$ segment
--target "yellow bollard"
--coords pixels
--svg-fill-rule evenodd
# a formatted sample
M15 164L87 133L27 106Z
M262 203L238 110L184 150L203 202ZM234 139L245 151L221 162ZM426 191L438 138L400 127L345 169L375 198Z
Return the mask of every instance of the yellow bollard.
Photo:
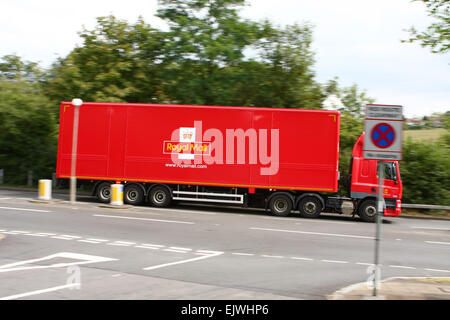
M111 200L110 204L119 206L123 205L123 185L121 184L112 184L111 187Z
M39 182L38 195L38 199L41 200L51 200L52 186L52 180L46 179L40 179Z

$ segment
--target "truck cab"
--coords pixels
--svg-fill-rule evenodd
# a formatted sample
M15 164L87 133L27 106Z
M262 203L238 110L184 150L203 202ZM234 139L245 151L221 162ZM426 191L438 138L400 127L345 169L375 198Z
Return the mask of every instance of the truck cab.
M369 160L363 158L363 150L364 132L358 139L354 146L349 170L350 182L350 196L357 204L355 211L363 220L370 221L374 221L376 214L376 202L378 191L378 180L377 167L379 160ZM398 161L383 161L384 165L384 173L383 194L385 205L384 216L398 216L401 211L402 185Z

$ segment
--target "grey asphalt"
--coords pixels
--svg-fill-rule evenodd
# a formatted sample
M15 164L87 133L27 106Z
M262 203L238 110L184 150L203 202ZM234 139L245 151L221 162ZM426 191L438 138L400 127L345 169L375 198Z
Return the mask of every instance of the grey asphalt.
M239 208L179 204L170 209L159 209L148 206L139 206L126 209L101 208L95 200L87 196L79 197L76 206L71 206L67 201L67 195L53 195L63 201L50 204L31 203L37 196L36 192L0 190L0 233L6 236L0 243L0 299L324 299L338 289L369 280L368 269L373 262L375 225L362 222L349 216L325 215L313 220L293 216L286 218L272 217L263 211ZM381 255L381 278L400 277L450 277L450 221L395 218L384 218L382 228Z

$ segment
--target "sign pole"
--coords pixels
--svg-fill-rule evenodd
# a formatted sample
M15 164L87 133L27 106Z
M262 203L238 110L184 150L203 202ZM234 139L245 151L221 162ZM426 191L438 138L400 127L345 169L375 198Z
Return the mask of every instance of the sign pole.
M380 268L379 264L380 252L381 226L381 218L384 214L384 204L383 193L384 171L384 165L383 161L378 161L378 175L379 179L378 184L377 210L376 217L376 225L375 248L375 252L374 273L375 271L374 277L373 296L377 296L377 289L379 285Z

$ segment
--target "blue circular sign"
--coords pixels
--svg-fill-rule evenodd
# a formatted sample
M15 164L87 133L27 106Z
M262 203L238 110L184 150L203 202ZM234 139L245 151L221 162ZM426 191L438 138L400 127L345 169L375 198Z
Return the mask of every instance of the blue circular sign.
M394 128L390 125L386 123L379 123L372 129L371 134L371 139L373 143L376 147L384 149L389 147L394 143L396 135Z

